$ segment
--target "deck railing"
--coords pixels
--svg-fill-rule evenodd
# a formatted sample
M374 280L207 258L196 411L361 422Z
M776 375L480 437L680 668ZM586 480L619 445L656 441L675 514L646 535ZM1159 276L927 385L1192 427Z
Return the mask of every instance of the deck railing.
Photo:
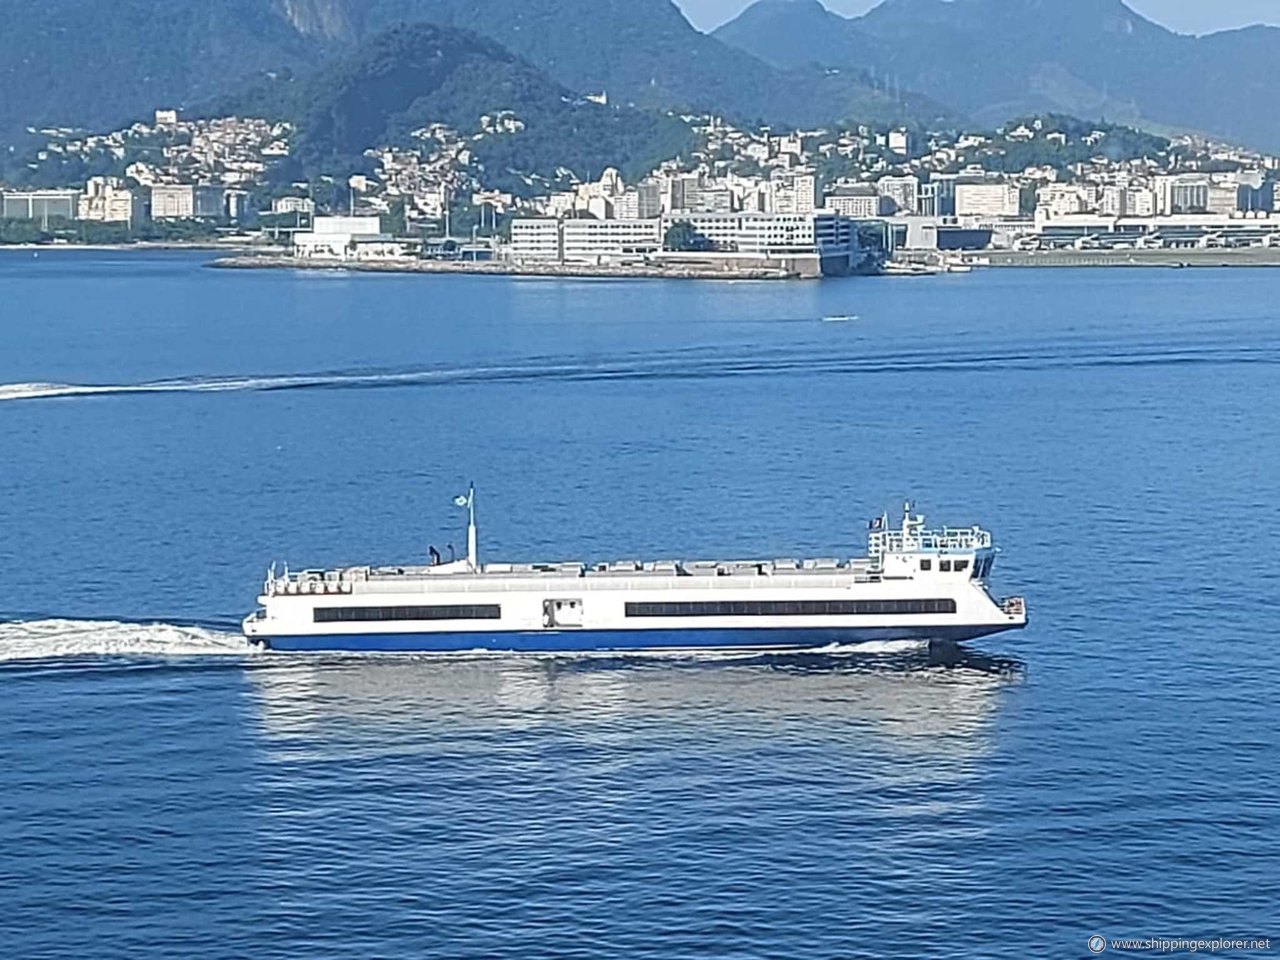
M947 528L940 530L921 530L906 534L899 530L878 531L870 534L868 540L870 556L881 557L886 553L906 553L924 551L974 550L990 548L992 544L991 534L979 527L967 528Z

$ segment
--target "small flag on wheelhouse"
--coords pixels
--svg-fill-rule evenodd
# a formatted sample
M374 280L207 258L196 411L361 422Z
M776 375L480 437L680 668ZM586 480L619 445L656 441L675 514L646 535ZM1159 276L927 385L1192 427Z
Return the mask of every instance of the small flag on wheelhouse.
M868 524L869 530L873 532L882 530L884 526L884 518L881 516L870 520Z

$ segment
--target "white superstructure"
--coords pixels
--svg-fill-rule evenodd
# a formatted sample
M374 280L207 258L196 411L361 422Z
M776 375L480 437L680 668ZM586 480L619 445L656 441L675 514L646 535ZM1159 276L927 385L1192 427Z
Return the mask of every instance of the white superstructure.
M245 636L281 650L402 650L452 652L484 649L539 652L677 649L795 649L868 639L965 640L1026 625L1022 598L995 601L986 588L997 551L988 532L978 527L931 530L907 506L900 528L889 530L886 516L873 521L867 556L860 558L622 562L479 563L473 494L458 500L469 512L467 557L423 566L355 567L267 575L257 611L244 621Z

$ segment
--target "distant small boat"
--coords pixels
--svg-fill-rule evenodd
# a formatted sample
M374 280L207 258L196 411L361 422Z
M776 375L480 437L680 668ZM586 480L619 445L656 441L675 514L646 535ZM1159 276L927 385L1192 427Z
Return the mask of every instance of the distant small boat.
M939 268L919 263L896 261L886 261L882 268L883 275L900 276L932 276L941 272Z
M833 323L852 322L860 319L859 315L830 315L821 318L822 322L827 323Z

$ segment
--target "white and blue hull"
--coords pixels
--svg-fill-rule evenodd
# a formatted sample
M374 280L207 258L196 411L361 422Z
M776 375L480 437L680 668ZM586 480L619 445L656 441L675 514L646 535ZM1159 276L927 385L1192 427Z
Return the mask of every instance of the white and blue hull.
M957 627L897 628L795 628L787 629L741 628L710 628L631 631L617 630L538 631L495 633L461 632L318 634L258 638L265 647L282 652L360 652L457 654L474 653L572 654L579 653L614 653L621 654L662 653L807 651L874 641L921 640L959 642L1010 628L1004 625L980 629Z

